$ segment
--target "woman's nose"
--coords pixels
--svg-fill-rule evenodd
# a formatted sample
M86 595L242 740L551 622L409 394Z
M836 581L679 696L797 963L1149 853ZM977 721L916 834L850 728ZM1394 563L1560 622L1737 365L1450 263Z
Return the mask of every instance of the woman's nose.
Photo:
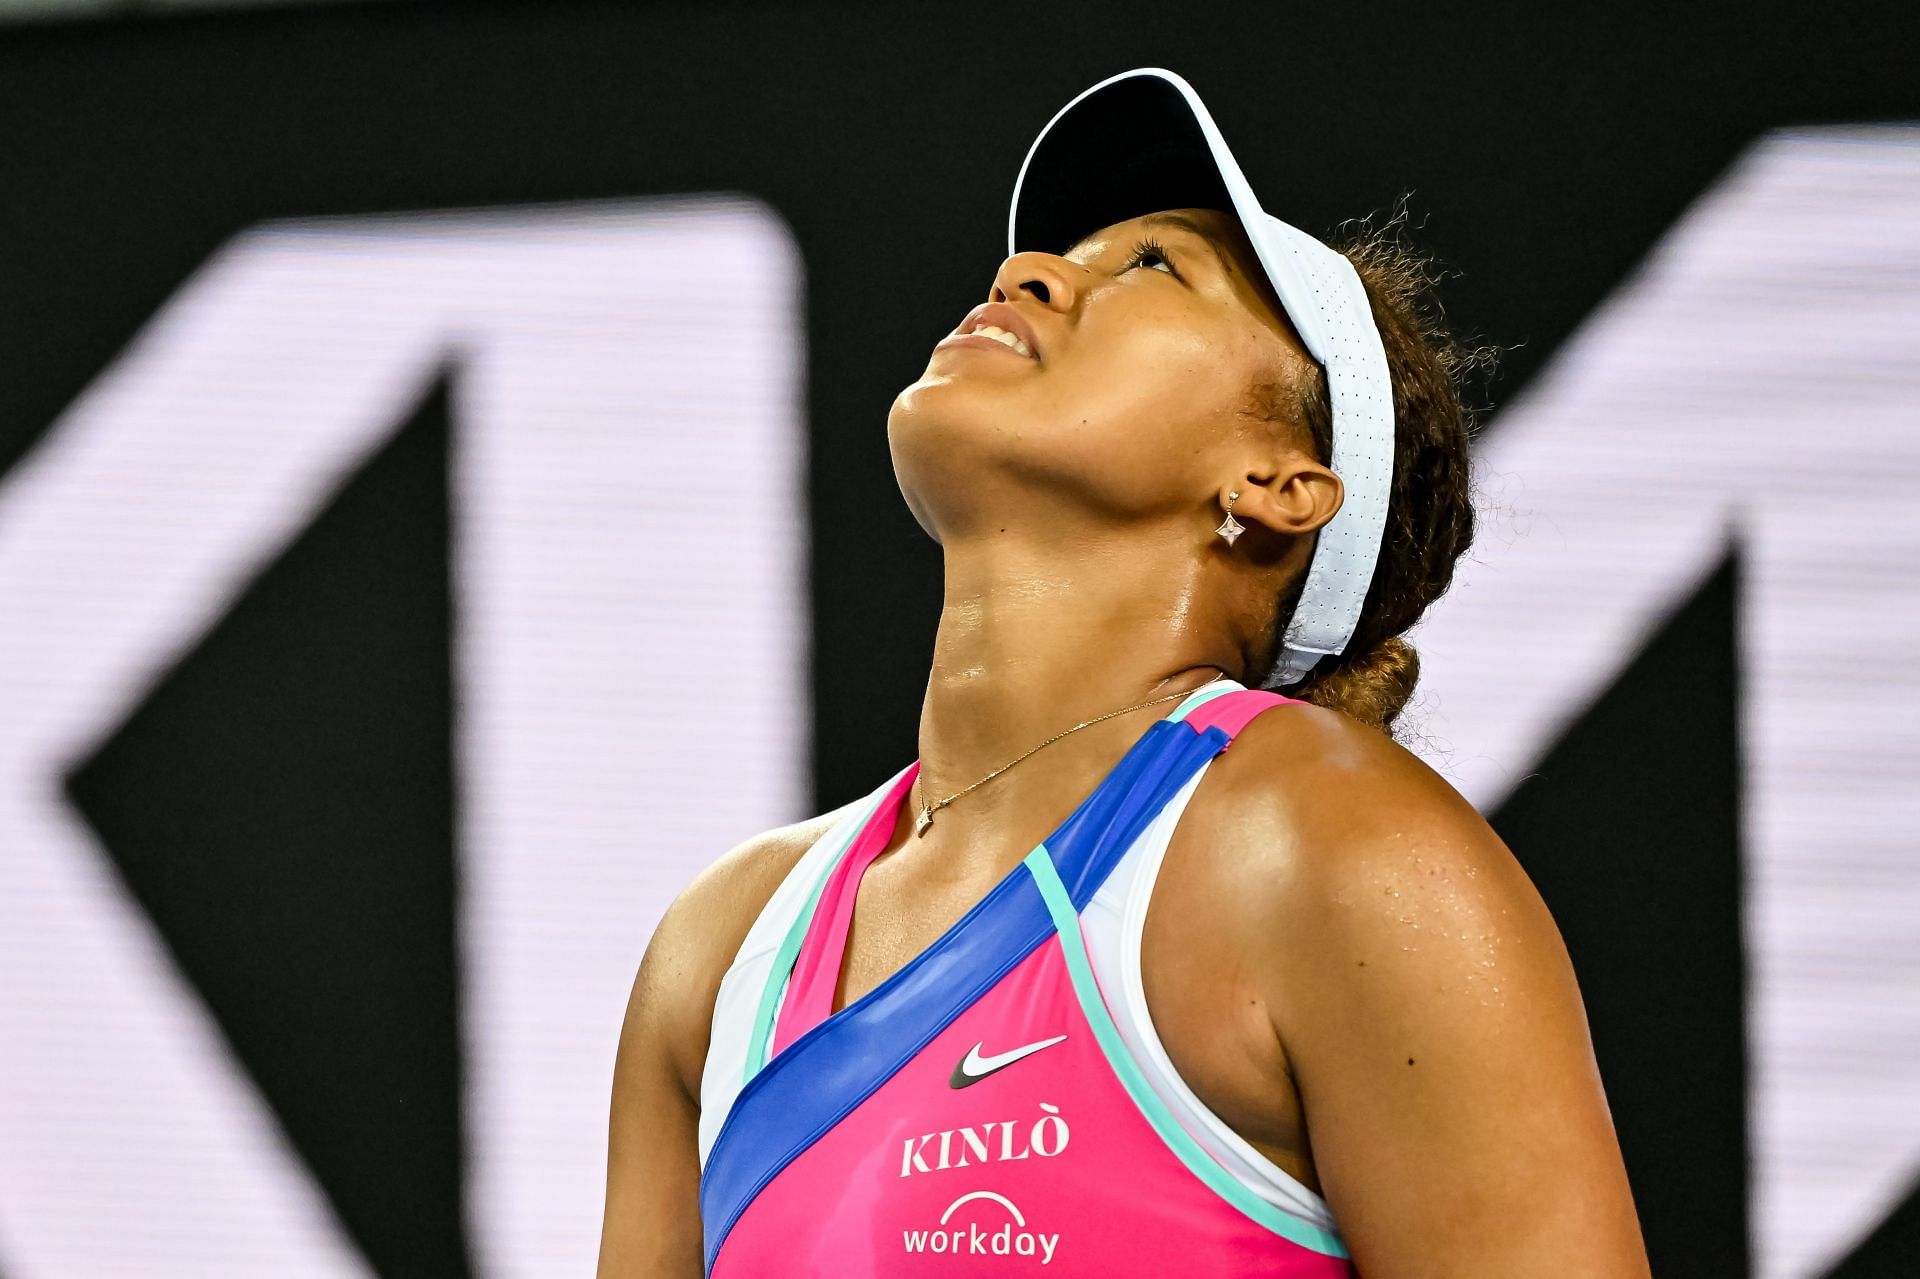
M1009 256L996 273L989 301L1013 301L1025 295L1054 310L1063 311L1071 309L1074 299L1074 286L1070 263L1054 255L1033 251L1025 251Z

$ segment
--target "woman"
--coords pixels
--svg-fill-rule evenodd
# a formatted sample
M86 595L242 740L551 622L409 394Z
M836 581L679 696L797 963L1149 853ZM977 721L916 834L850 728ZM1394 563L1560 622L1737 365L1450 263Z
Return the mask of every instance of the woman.
M694 880L661 920L637 977L616 1062L601 1276L962 1274L1643 1277L1648 1266L1572 971L1554 923L1515 859L1468 803L1389 734L1418 670L1402 634L1446 586L1471 537L1463 352L1421 304L1422 264L1377 231L1334 251L1263 212L1193 89L1173 73L1146 68L1101 82L1062 109L1031 149L1015 193L1009 248L988 295L893 404L888 433L905 500L944 553L945 600L913 764L844 809L748 840Z

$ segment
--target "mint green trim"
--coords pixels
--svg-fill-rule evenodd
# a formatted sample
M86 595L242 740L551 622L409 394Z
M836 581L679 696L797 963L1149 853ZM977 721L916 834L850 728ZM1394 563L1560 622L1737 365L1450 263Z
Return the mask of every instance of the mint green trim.
M754 1020L754 1030L748 1049L742 1085L764 1067L783 989L794 964L827 882L849 847L872 818L875 808L892 786L890 781L872 807L867 808L827 863L805 906L792 923L777 952L761 994ZM1208 686L1196 691L1180 703L1165 719L1179 720L1213 698L1241 690L1238 683L1219 687Z
M1193 710L1217 697L1242 690L1238 685L1225 687L1204 687L1179 704L1175 711L1166 718L1175 720L1183 719Z
M747 1052L742 1084L749 1082L765 1064L783 985L793 966L828 880L851 844L871 819L875 808L884 797L884 790L875 805L866 808L832 856L826 859L826 865L813 888L806 904L790 926L776 954L762 991L754 1021L754 1030Z
M1259 1198L1226 1171L1178 1122L1153 1090L1125 1046L1101 996L1087 956L1076 910L1044 843L1023 859L1043 895L1061 943L1076 996L1111 1067L1161 1137L1186 1166L1232 1205L1257 1222L1296 1243L1324 1255L1347 1257L1349 1252L1337 1234L1300 1219Z

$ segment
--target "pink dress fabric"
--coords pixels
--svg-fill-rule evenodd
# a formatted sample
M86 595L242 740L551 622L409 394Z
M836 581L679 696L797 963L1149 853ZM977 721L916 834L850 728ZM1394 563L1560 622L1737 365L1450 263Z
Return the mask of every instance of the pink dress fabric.
M1142 1110L1099 1042L1068 971L1068 948L1057 929L848 1112L840 1117L755 1194L728 1231L709 1273L722 1279L812 1275L857 1278L898 1275L1261 1276L1265 1279L1350 1279L1356 1272L1338 1243L1329 1252L1297 1241L1246 1213L1185 1163ZM773 1057L830 1016L860 876L887 843L918 768L916 763L887 795L829 877L801 948L773 1040ZM1198 732L1216 725L1232 737L1257 713L1297 699L1243 689L1200 704L1185 719ZM963 1084L962 1062L984 1073Z
M915 760L897 781L830 876L795 965L792 981L776 1025L771 1054L776 1054L830 1014L844 959L858 886L865 871L889 843L903 805L920 770L921 761ZM1218 696L1192 710L1183 720L1197 732L1216 725L1232 739L1255 716L1274 705L1306 703L1277 694L1253 692Z

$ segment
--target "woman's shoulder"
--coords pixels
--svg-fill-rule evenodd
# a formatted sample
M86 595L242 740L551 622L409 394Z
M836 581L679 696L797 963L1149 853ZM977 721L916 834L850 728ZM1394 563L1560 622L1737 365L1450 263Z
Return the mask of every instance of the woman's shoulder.
M686 901L685 911L698 916L704 933L718 941L725 941L729 957L792 867L860 801L855 800L832 811L759 832L735 845L698 873L679 896Z
M1523 1242L1605 1235L1628 1274L1630 1204L1571 959L1547 907L1511 850L1455 788L1400 743L1322 707L1283 706L1257 716L1214 764L1224 769L1203 858L1219 859L1208 897L1262 1015L1300 1096L1312 1098L1310 1122L1315 1173L1331 1187L1348 1236L1412 1257L1432 1231L1469 1217L1483 1234L1523 1218L1537 1227Z
M1204 858L1214 862L1221 881L1242 886L1230 909L1246 916L1249 936L1266 936L1289 948L1311 938L1330 944L1332 929L1348 930L1342 941L1387 941L1416 923L1456 935L1467 920L1525 916L1551 931L1544 904L1516 857L1481 814L1445 777L1397 740L1334 709L1296 703L1274 707L1251 720L1213 765L1206 785L1195 797Z
M669 975L670 986L654 995L669 1005L676 1066L691 1095L698 1095L715 1001L721 984L751 926L795 865L859 800L822 814L758 832L733 846L694 876L670 903L648 942L643 971Z
M1460 792L1420 756L1389 735L1335 709L1297 702L1275 706L1252 718L1215 763L1214 801L1232 811L1235 824L1257 835L1307 841L1328 851L1365 846L1370 833L1412 824L1432 831L1447 829L1498 842L1487 823Z

